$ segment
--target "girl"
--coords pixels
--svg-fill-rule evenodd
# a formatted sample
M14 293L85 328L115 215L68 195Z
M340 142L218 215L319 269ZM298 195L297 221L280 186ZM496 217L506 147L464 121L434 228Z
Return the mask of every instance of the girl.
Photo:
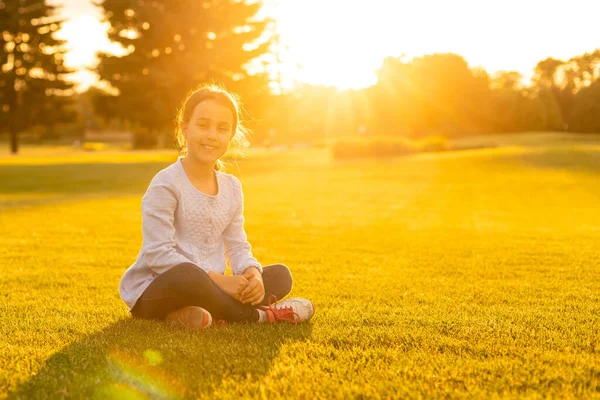
M292 287L291 271L284 265L278 264L263 267L253 256L243 225L243 195L240 181L232 175L221 172L221 159L232 142L239 142L244 132L239 119L239 106L233 96L221 88L212 85L202 87L188 96L177 117L177 140L183 154L172 164L157 173L151 182L142 200L142 225L143 243L137 259L127 270L121 280L119 291L134 318L176 320L191 328L202 328L210 326L213 320L234 322L253 321L272 323L281 321L296 322L309 320L314 314L313 304L306 299L292 298L276 303L289 293ZM234 276L224 276L226 261Z

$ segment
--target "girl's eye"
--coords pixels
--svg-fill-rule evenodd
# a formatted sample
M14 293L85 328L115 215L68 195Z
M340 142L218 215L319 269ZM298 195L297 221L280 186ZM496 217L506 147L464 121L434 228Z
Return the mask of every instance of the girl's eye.
M226 126L220 126L219 129L220 132L229 132L229 128Z
M197 126L202 129L207 129L208 127L208 125L206 124L198 124Z

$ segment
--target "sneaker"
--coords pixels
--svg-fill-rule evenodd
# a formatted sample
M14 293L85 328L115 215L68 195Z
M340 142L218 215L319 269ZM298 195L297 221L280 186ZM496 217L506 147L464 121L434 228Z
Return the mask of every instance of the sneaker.
M287 322L297 323L309 320L314 314L314 306L309 300L302 298L290 298L277 303L277 297L274 295L270 295L268 306L259 307L259 309L263 310L267 313L268 323Z
M187 306L170 313L165 319L167 321L172 321L177 322L188 328L195 329L202 329L211 326L212 322L212 316L208 311L200 307L194 306Z

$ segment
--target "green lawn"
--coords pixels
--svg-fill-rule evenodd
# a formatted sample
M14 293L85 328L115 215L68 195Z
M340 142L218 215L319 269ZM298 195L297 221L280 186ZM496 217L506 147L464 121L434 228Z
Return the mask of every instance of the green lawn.
M318 312L309 325L231 325L198 332L188 331L157 322L132 321L116 290L122 273L135 259L141 243L140 200L152 176L177 158L173 152L68 154L53 157L40 153L0 159L0 397L32 399L41 398L279 398L460 398L465 397L600 398L600 144L567 141L413 156L391 160L331 161L326 150L302 150L275 153L257 152L231 169L243 182L246 199L246 228L256 256L263 264L284 263L291 268L295 281L291 295L312 298Z

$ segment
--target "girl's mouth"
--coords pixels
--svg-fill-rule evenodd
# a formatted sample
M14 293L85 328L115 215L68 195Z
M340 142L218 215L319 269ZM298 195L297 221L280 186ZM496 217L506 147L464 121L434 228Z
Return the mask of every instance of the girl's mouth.
M202 145L202 147L204 147L206 149L210 150L214 150L218 147L214 146L206 145Z

